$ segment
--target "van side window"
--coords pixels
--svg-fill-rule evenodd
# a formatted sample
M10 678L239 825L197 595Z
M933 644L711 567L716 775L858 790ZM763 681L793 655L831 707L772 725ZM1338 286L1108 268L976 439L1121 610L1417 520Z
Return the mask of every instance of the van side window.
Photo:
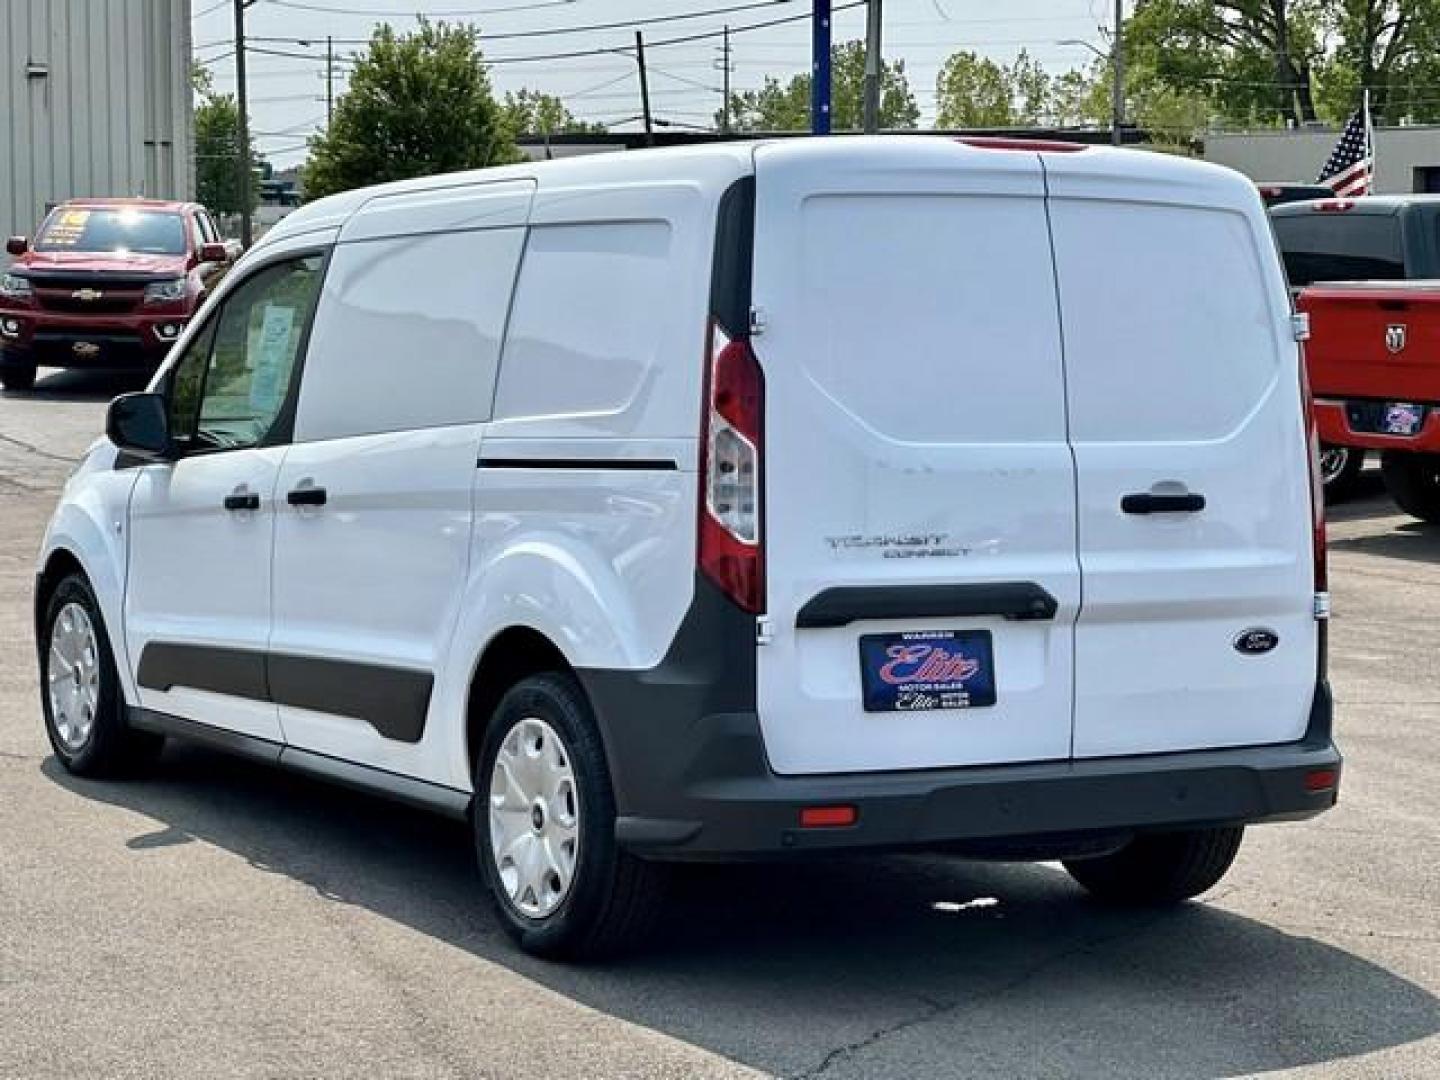
M171 432L181 446L193 450L241 449L262 444L270 434L281 414L318 295L323 259L314 255L265 267L229 295L204 332L197 336L171 373Z
M534 226L527 244L509 327L495 404L495 419L619 413L641 393L659 361L658 352L675 289L670 225L663 221L630 221Z
M334 249L317 315L296 417L296 441L309 441L478 422L489 419L502 336L524 240L523 227L502 228L345 242Z

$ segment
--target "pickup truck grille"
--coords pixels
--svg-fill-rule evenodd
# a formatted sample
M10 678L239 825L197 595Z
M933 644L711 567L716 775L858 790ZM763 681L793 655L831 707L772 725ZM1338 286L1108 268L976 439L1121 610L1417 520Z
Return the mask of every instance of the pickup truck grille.
M144 284L129 283L113 285L102 282L79 284L54 284L35 281L32 285L37 306L44 310L74 314L122 314L134 311L143 301Z

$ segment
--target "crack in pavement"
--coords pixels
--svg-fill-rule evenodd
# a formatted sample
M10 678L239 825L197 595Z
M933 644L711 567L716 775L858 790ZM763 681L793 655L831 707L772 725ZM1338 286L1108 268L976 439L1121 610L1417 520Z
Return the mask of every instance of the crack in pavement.
M73 464L77 459L77 455L66 455L58 454L22 440L0 433L0 443L7 444L41 457L68 464Z
M881 1028L862 1038L829 1051L815 1068L794 1075L793 1080L812 1080L823 1075L835 1064L851 1058L875 1045L896 1035L944 1016L957 1015L971 1008L1001 999L1055 966L1091 950L1131 937L1138 937L1176 913L1167 910L1119 932L1087 939L1042 960L1017 976L988 991L983 991L972 997L948 1003L917 994L918 999L930 1006L924 1013ZM1233 887L1211 893L1207 902L1215 903L1233 894L1237 890Z

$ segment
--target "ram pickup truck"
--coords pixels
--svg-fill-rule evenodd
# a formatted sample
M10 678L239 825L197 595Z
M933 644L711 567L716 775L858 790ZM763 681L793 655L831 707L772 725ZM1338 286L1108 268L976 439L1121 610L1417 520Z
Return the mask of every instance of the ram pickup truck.
M1342 282L1312 285L1300 290L1296 306L1309 317L1311 334L1306 353L1319 437L1324 444L1358 450L1380 450L1385 484L1401 509L1428 522L1440 523L1440 280Z
M1343 198L1333 197L1271 206L1270 217L1292 290L1322 282L1440 279L1440 195L1413 194ZM1343 444L1323 444L1320 467L1327 501L1343 499L1356 489L1366 452Z
M239 245L222 240L208 212L198 204L140 199L83 199L61 203L47 214L33 241L21 236L10 237L5 248L15 260L0 276L0 385L9 390L26 390L33 384L38 366L154 371L213 285L239 254Z

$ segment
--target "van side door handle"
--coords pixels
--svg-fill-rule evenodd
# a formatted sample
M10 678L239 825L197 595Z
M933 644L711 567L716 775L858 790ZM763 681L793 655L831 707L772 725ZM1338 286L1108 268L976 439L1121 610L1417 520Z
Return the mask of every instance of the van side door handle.
M294 488L287 493L287 502L293 506L321 506L327 502L327 492L325 488L311 485Z
M1123 495L1121 502L1121 508L1124 513L1142 515L1157 513L1195 513L1203 510L1206 505L1206 497L1198 493L1171 493L1139 492Z
M237 491L223 498L223 506L228 511L258 511L260 507L260 496L254 492Z

